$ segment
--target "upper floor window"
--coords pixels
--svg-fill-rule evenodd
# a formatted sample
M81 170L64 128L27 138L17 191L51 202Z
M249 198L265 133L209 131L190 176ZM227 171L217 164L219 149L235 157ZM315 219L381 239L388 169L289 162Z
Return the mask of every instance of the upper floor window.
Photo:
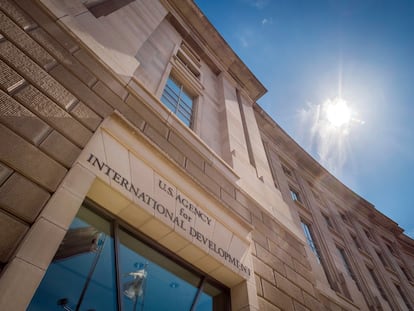
M377 255L384 267L389 267L389 265L387 261L381 252L377 251L376 252Z
M402 272L403 272L406 277L408 281L412 282L412 278L408 271L401 265L400 264L400 268Z
M385 242L386 246L392 255L397 256L398 256L398 255L395 250L390 244L386 243Z
M373 235L372 235L370 230L365 228L364 229L363 228L364 232L368 239L375 242Z
M403 300L405 304L405 305L409 311L413 310L410 303L407 298L407 297L401 288L398 284L394 284L398 292Z
M302 221L301 224L303 230L308 244L312 251L316 256L318 261L318 263L320 263L321 257L318 249L315 243L312 232L311 231L310 226L306 223Z
M354 280L357 287L361 292L361 289L356 277L352 269L347 256L344 249L342 247L338 247L337 245L337 249L342 260L344 266L349 276Z
M382 285L378 279L373 269L367 266L367 268L371 276L371 277L375 284L381 296L384 300L388 302L388 298L387 297L384 289Z
M292 172L289 168L284 165L282 165L282 167L283 171L286 176L292 177Z
M184 86L174 78L170 76L168 80L162 95L161 101L189 127L192 125L193 99L186 90Z
M294 190L295 189L290 188L290 192L292 200L295 201L302 203L303 203L298 191Z
M330 217L323 213L322 214L323 218L324 218L326 223L328 227L328 228L333 229L334 229L333 223L332 222L330 218Z
M359 249L362 249L361 245L356 235L351 234L351 237L354 242L355 246Z

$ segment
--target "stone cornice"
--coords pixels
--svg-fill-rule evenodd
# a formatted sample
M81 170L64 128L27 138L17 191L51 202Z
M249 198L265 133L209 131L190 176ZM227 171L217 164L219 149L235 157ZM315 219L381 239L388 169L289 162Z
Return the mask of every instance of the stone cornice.
M172 14L178 14L175 21L170 17L170 22L174 25L177 30L189 44L195 43L195 46L192 46L209 65L217 73L222 69L228 72L230 76L234 79L249 96L255 102L268 91L227 43L193 1L189 0L163 0L162 3L169 9ZM214 56L214 58L220 62L219 66L212 61L210 56ZM180 23L178 19L179 17L185 23ZM201 44L204 46L197 46Z

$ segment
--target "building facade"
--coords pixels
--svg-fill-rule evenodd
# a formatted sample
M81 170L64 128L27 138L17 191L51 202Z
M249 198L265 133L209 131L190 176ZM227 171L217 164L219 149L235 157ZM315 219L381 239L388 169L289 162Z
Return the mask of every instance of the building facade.
M414 243L398 225L331 175L286 134L256 102L267 90L228 45L191 0L0 0L0 274L0 310L212 310L216 311L279 310L414 310Z

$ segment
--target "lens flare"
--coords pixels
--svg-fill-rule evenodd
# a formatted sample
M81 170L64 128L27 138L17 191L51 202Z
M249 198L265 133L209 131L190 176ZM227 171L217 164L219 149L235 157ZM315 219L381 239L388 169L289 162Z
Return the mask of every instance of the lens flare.
M325 103L326 111L326 117L330 124L334 126L335 127L340 127L346 125L348 125L351 120L351 111L346 101L340 98L335 98L333 101L329 100Z

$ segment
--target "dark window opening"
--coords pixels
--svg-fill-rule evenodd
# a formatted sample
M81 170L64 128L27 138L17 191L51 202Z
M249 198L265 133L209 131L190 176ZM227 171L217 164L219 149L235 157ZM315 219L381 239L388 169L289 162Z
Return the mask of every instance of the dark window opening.
M409 302L406 295L405 294L402 290L400 286L396 284L395 285L395 286L400 295L404 302L407 308L407 310L411 311L413 310L410 303Z
M90 0L85 2L85 4L90 12L97 18L108 15L112 13L134 1L135 0Z
M338 250L344 266L348 274L354 281L359 291L361 291L361 289L358 281L351 267L344 249L340 247L337 247Z
M411 276L406 269L402 266L400 266L401 271L403 272L406 277L408 281L412 281L412 277Z
M385 291L381 284L380 283L373 269L368 267L367 268L368 270L371 276L371 277L375 284L381 296L384 300L388 302L388 299L385 293Z
M389 265L387 261L382 253L378 251L376 251L376 253L377 255L384 267L389 267Z
M330 217L325 214L322 214L322 216L323 216L328 227L328 228L333 229L334 229L333 223L332 222L330 218Z

